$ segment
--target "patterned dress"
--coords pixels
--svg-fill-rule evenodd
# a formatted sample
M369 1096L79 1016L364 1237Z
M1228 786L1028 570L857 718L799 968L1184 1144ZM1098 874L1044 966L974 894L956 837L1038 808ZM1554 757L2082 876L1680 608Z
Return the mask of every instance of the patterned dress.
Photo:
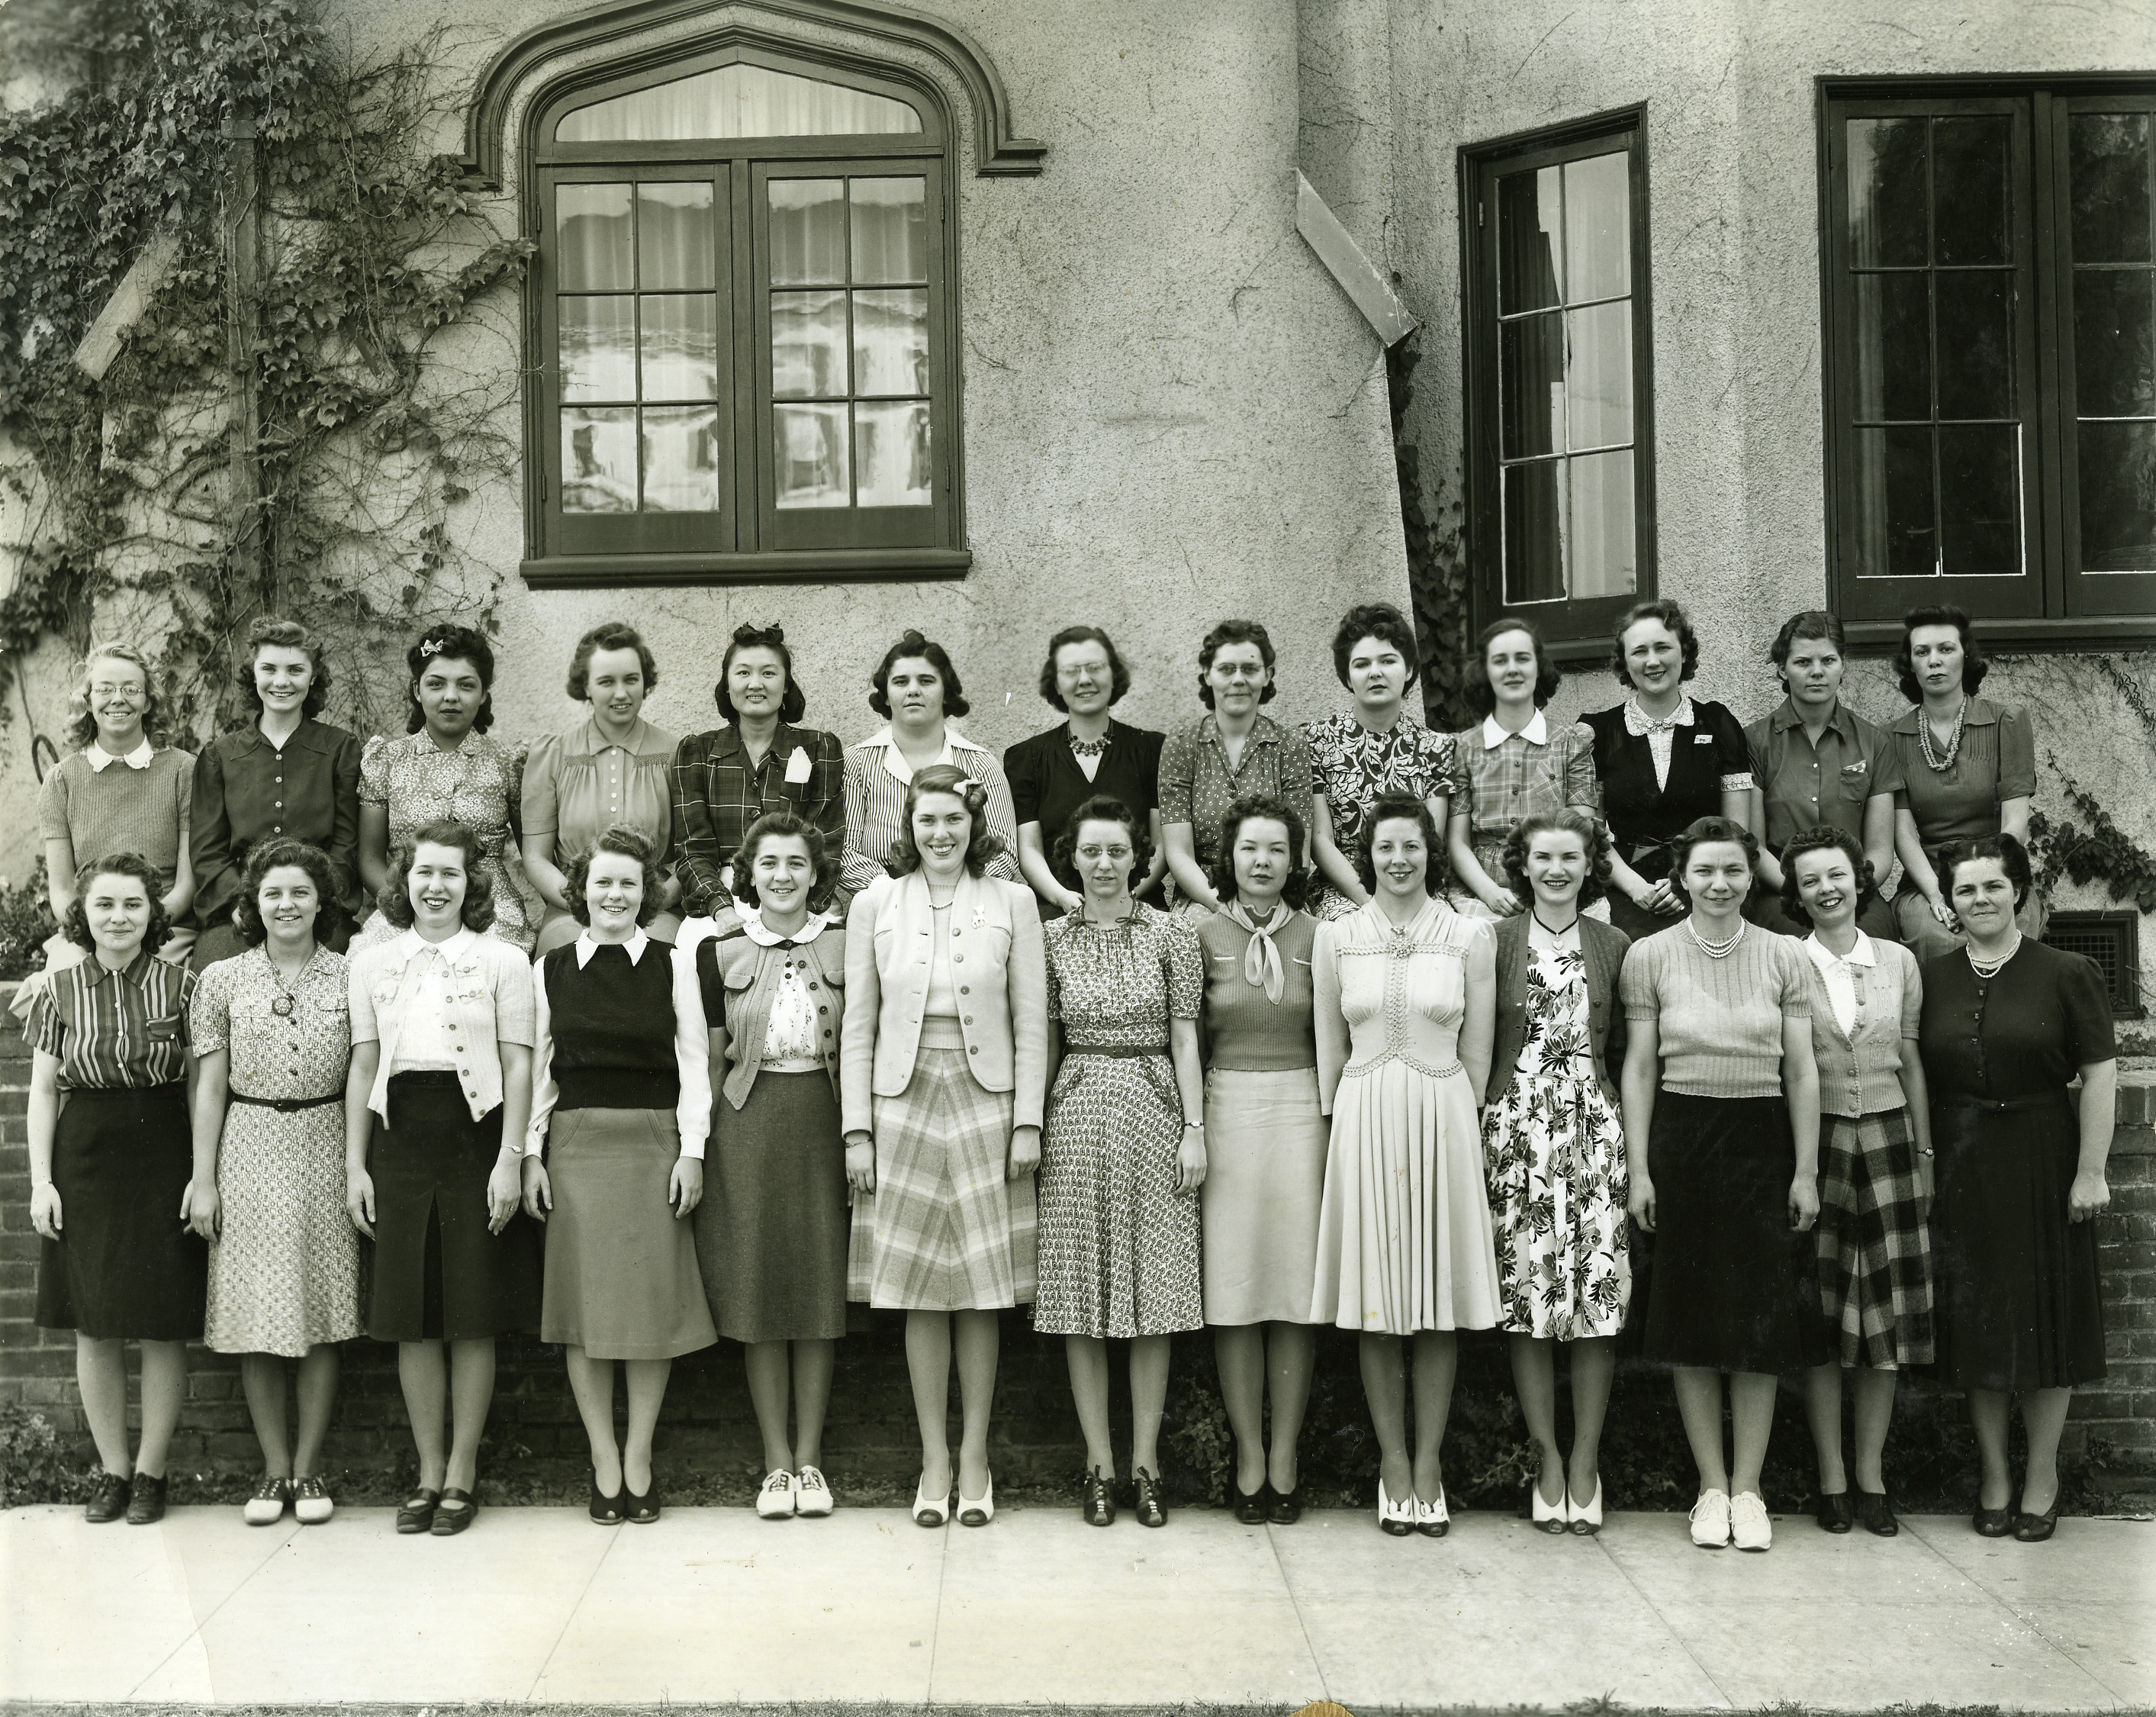
M1526 976L1527 1036L1511 1087L1485 1117L1485 1146L1502 1308L1500 1327L1509 1333L1563 1340L1617 1335L1623 1324L1630 1291L1625 1154L1622 1126L1594 1076L1589 1045L1585 957L1578 948L1532 947Z
M1071 913L1045 926L1050 1020L1065 1023L1065 1057L1049 1096L1039 1184L1040 1251L1035 1328L1041 1333L1123 1338L1194 1329L1203 1323L1199 1198L1174 1190L1184 1117L1168 1047L1171 1019L1196 1020L1204 998L1204 958L1196 934L1185 922L1139 902L1125 924L1102 926Z
M372 737L367 743L361 759L359 796L362 805L386 807L392 848L430 820L452 817L478 832L485 855L480 867L493 886L495 917L490 934L530 953L539 914L538 901L526 883L510 824L511 808L521 805L527 743L505 745L486 735L469 732L455 752L442 752L424 728L398 739ZM377 911L371 913L352 946L355 952L392 939L400 933Z
M316 1344L347 1340L362 1334L359 1236L346 1213L345 1112L341 1101L282 1113L270 1107L232 1101L226 1108L216 1175L222 1209L219 1240L210 1248L205 1341L213 1350L300 1357ZM230 1092L272 1100L342 1096L351 1046L346 961L339 954L319 947L289 991L277 979L264 949L256 948L206 967L193 995L190 1036L198 1055L226 1051Z
M1455 792L1456 746L1452 735L1435 733L1404 711L1389 733L1378 733L1363 727L1351 714L1341 713L1306 726L1315 790L1327 801L1336 847L1352 864L1367 839L1368 814L1378 796L1399 793L1420 799ZM1336 920L1358 909L1355 904L1328 882L1321 882L1307 908L1321 921ZM1442 863L1441 855L1432 855L1432 864Z

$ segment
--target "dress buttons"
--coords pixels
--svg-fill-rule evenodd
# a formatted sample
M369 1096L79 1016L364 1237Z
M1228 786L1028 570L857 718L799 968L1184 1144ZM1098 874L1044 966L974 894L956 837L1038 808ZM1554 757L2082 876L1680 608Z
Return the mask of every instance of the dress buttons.
M952 964L963 963L963 955L954 954L952 957Z
M966 995L970 993L970 988L967 985L961 985L959 989L959 993L963 995Z
M978 1046L968 1046L968 1054L978 1054Z

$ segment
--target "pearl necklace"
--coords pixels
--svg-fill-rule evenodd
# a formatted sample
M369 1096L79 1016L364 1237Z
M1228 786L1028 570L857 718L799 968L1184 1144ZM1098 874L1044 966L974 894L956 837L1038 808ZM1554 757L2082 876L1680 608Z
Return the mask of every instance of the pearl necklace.
M1710 942L1701 935L1691 920L1687 918L1686 924L1691 936L1700 950L1712 959L1718 960L1727 959L1743 939L1748 927L1746 921L1740 919L1737 931L1726 940L1719 943Z
M1935 752L1931 723L1928 714L1920 707L1918 712L1918 734L1922 755L1928 766L1935 772L1943 772L1954 765L1962 741L1966 716L1968 699L1965 695L1957 712L1953 731L1943 758Z
M2017 927L2013 939L2006 951L1995 960L1986 962L1979 961L1972 946L1965 946L1965 951L1973 971L1980 978L1987 979L1995 975L2016 954L2023 938Z

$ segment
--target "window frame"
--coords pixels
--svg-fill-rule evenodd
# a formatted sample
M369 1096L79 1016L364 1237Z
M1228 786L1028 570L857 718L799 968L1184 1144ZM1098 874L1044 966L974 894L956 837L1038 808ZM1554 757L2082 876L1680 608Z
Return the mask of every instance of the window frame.
M1500 616L1530 618L1542 631L1553 661L1571 662L1604 660L1616 622L1630 605L1655 598L1657 584L1650 182L1646 105L1643 103L1462 147L1459 151L1465 465L1468 500L1466 543L1471 627L1477 628ZM1613 143L1628 157L1631 287L1635 563L1635 589L1623 594L1512 605L1505 603L1499 358L1499 311L1496 180L1503 176L1611 152Z
M1986 640L1995 645L2060 650L2127 648L2156 638L2156 573L2093 574L2119 584L2098 594L2073 563L2078 551L2071 226L2064 216L2070 193L2066 121L2074 111L2156 110L2156 76L2086 73L2020 75L1824 77L1816 80L1825 542L1830 604L1844 619L1851 646L1874 654L1899 645L1901 612L1917 605L1953 602L1981 621ZM2005 111L2015 116L2013 203L2017 280L2025 283L2014 326L2025 346L2016 358L2025 394L2020 414L2030 445L2023 471L2024 541L2031 574L2024 583L1981 574L1902 579L1859 579L1854 545L1853 293L1848 291L1845 121L1854 118Z

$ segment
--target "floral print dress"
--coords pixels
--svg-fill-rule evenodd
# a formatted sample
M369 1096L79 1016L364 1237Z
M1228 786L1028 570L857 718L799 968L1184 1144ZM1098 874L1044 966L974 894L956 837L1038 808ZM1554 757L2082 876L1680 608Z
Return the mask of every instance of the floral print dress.
M1389 732L1379 733L1363 727L1352 714L1340 713L1306 727L1315 792L1326 799L1337 850L1353 864L1368 837L1368 814L1379 797L1392 793L1422 799L1455 794L1457 752L1454 736L1432 732L1404 711ZM1320 921L1336 920L1358 909L1355 902L1320 876L1307 909ZM1430 855L1433 866L1444 864L1443 852Z
M1617 1335L1624 1323L1630 1291L1625 1156L1622 1125L1594 1076L1589 1046L1585 959L1579 948L1533 947L1527 974L1527 1036L1513 1083L1485 1118L1486 1158L1495 1224L1503 1330L1560 1340Z
M429 821L447 817L464 823L478 833L484 854L480 866L492 886L495 915L490 933L529 954L536 933L538 901L526 882L511 823L512 809L521 809L527 742L506 745L488 735L469 732L454 752L443 752L424 729L400 738L371 738L361 759L359 796L362 805L385 806L388 815L388 840L393 848ZM400 933L376 908L352 944L354 952L391 940Z

